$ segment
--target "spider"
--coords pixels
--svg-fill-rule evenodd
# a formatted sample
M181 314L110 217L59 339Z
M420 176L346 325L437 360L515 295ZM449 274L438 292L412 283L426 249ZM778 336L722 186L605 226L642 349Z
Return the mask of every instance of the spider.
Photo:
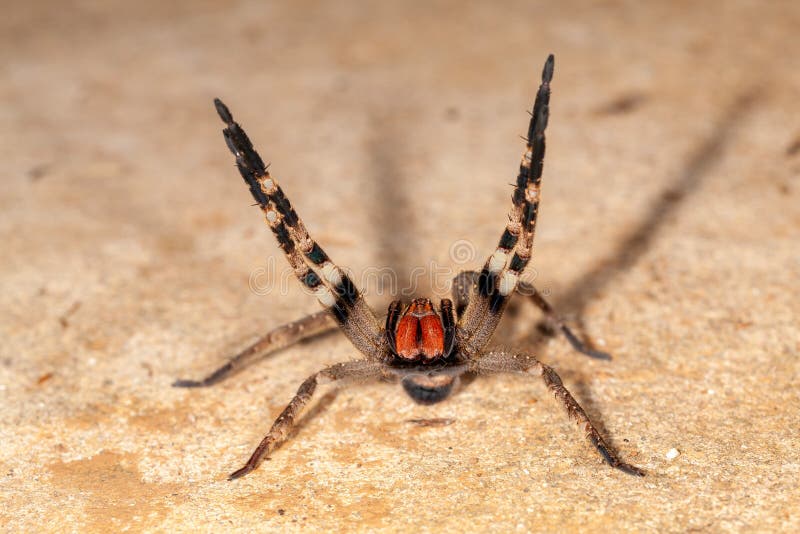
M433 404L445 400L455 389L461 376L500 373L537 374L609 465L631 475L644 476L644 471L621 460L597 430L584 411L563 384L556 371L529 354L485 349L513 293L528 294L555 328L561 331L575 350L595 358L610 359L607 354L590 349L577 338L535 287L519 279L531 258L539 201L554 56L550 54L544 65L541 84L536 95L507 224L495 251L488 257L481 271L463 271L453 279L453 300L442 298L437 311L429 298L418 298L405 305L399 299L391 303L383 327L348 274L335 264L311 236L276 180L272 177L243 129L235 122L229 109L217 98L215 108L225 125L223 132L228 148L235 155L237 167L299 281L317 297L324 310L276 328L201 381L176 380L175 387L206 387L225 379L258 355L282 349L311 336L338 327L364 357L358 360L337 363L308 376L245 464L228 477L231 481L252 472L277 445L286 439L302 409L308 404L320 383L378 380L400 382L408 395L419 404Z

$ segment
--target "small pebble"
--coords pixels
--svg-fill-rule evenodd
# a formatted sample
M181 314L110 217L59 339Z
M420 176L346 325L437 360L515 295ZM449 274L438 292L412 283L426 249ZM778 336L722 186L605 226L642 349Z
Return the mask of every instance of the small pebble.
M667 452L665 456L667 460L673 460L678 457L681 453L675 448L673 448L668 451Z

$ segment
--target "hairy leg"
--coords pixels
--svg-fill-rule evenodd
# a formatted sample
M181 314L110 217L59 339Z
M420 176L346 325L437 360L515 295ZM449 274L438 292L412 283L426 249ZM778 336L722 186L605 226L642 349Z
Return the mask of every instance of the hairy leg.
M481 358L473 361L470 370L476 373L488 374L495 373L521 373L534 374L540 376L548 388L566 409L569 416L578 423L587 438L609 465L626 473L637 476L645 476L644 471L630 464L623 462L609 445L605 441L592 423L583 409L564 386L558 374L550 367L542 363L533 356L525 354L516 354L500 351L488 353Z
M566 324L563 319L553 308L535 287L533 284L521 281L518 285L517 290L519 294L529 296L532 302L542 310L548 320L554 325L556 329L561 331L574 350L590 357L605 360L612 360L611 355L605 352L596 350L589 347L576 336Z
M275 328L235 356L225 364L200 381L181 379L175 381L171 386L189 388L210 386L220 382L247 366L258 356L264 356L292 345L312 336L329 331L336 328L336 322L327 311L320 311L300 319Z
M310 376L302 383L294 397L274 422L268 433L262 440L249 459L242 468L229 475L228 479L233 480L241 477L256 469L261 462L280 442L284 441L295 424L297 416L312 398L319 384L334 382L359 381L381 378L382 374L382 367L380 363L367 360L357 360L333 365Z
M536 288L528 282L520 281L516 290L519 294L530 297L534 304L542 310L546 317L557 329L561 331L574 350L596 359L611 360L611 356L607 353L590 348L576 336L566 324L563 319L552 307ZM452 290L457 313L459 317L469 303L473 288L480 276L477 271L465 271L458 274L452 281Z

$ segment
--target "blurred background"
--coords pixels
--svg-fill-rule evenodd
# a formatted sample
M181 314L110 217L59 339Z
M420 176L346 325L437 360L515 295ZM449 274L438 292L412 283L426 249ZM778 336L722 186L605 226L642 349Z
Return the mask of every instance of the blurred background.
M10 531L250 529L287 530L498 530L790 531L799 528L798 331L800 125L798 121L800 8L796 2L605 2L150 2L48 1L8 4L1 21L0 240L0 458L1 527ZM224 477L243 462L304 377L327 364L357 357L342 336L334 334L291 348L210 390L170 389L175 377L201 377L260 334L319 308L295 283L259 286L284 272L285 263L233 165L211 99L221 97L244 127L311 231L335 260L366 281L369 302L382 314L392 291L368 273L390 268L399 290L415 279L412 296L446 297L448 274L479 266L493 250L505 224L530 107L548 53L556 60L536 253L528 274L586 338L615 357L611 363L587 360L536 327L542 316L524 301L514 306L495 337L497 344L533 352L554 366L624 458L649 470L648 478L636 480L606 468L540 384L501 376L477 380L447 402L433 407L414 406L399 389L377 384L342 391L317 403L294 437L253 475L231 484ZM447 426L415 426L419 418L451 419Z

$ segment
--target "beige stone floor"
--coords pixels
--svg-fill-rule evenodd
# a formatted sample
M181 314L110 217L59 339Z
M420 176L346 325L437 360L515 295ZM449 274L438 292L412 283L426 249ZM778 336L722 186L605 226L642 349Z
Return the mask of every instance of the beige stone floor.
M800 8L795 2L521 2L500 4L323 2L107 2L87 0L6 5L0 25L0 180L0 500L0 529L11 532L408 530L423 531L797 531L800 527L800 433L798 429L800 230ZM541 315L524 301L515 306L496 335L496 344L530 350L552 364L624 457L649 471L642 480L604 466L539 382L509 377L480 378L437 407L414 406L398 387L372 383L323 396L295 435L252 475L232 483L224 477L242 464L303 377L327 364L357 356L337 333L278 353L215 388L187 391L169 387L175 377L200 377L265 330L319 308L294 282L269 288L251 282L279 280L285 263L232 165L210 99L223 96L253 138L309 227L336 260L361 277L373 267L393 267L404 281L419 267L428 273L473 268L492 250L504 223L529 107L543 60L550 51L557 56L537 252L529 275L595 344L615 354L611 363L573 354L563 339L542 339L535 327ZM416 293L446 296L440 279L424 276ZM368 300L382 310L391 297L370 284ZM448 417L450 425L419 426L409 420Z

